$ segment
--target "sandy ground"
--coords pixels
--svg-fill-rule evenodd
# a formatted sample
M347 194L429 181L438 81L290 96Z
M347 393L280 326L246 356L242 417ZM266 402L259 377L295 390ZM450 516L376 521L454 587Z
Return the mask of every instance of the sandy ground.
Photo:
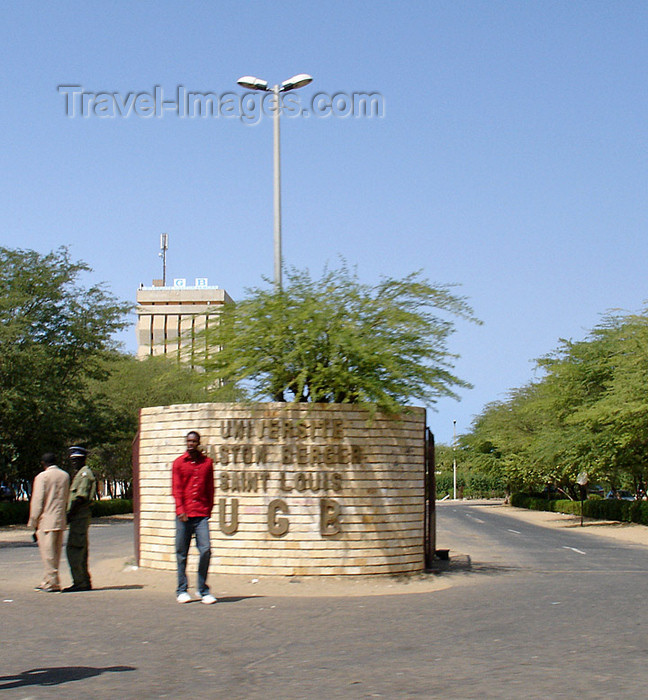
M299 578L211 575L212 592L218 597L255 596L344 597L422 593L442 590L453 585L447 578L432 572L406 576L337 577L303 577ZM577 528L581 531L638 545L648 546L648 527L632 524L585 519L584 527L580 528L580 517L576 516L524 510L492 502L474 502L473 508L493 510L505 516L547 528L566 529ZM95 587L104 590L127 587L144 587L152 594L171 595L175 587L175 572L137 568L127 554L117 559L93 559L91 538L91 571ZM27 541L31 534L26 526L0 527L0 544ZM31 585L40 572L24 570L15 573L12 579L19 585ZM457 552L450 549L450 561L465 560L470 553ZM132 520L132 516L115 516L95 521L104 524L116 520ZM62 561L62 583L66 586L67 566ZM447 564L441 568L447 570Z

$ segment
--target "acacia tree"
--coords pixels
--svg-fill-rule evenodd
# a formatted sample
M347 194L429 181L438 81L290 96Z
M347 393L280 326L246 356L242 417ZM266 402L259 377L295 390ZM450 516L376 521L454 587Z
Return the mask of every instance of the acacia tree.
M284 288L250 289L243 301L224 307L218 324L213 324L207 332L209 348L219 348L205 359L204 366L216 385L245 386L251 398L280 401L357 403L375 406L384 412L399 412L403 403L414 399L431 406L442 396L456 396L455 389L470 386L452 373L455 356L448 348L448 339L454 330L453 317L478 322L464 298L454 295L448 285L432 285L417 272L401 280L386 278L374 285L360 283L356 273L343 264L338 270L325 270L321 279L313 280L308 272L288 271Z
M119 301L100 285L85 286L79 281L82 274L91 270L85 263L72 261L65 246L45 255L29 250L16 250L0 247L0 477L30 479L39 468L39 456L46 451L61 451L77 428L79 400L89 378L102 376L101 360L114 349L113 334L127 325L125 316L131 305Z
M130 355L115 353L102 362L103 375L88 382L80 404L80 419L78 423L76 439L92 449L88 460L97 477L105 481L110 496L114 491L129 493L132 479L131 448L138 429L139 410L144 406L199 402L209 400L205 375L196 371L172 358L161 355L140 360Z
M533 489L550 482L575 495L574 483L579 472L586 471L591 481L602 480L615 487L623 485L645 486L648 475L648 314L610 314L580 342L562 340L555 351L537 361L537 366L545 372L541 379L511 393L508 400L489 405L475 421L471 432L465 439L472 463L478 468L485 467L502 472L513 486Z
M596 473L603 474L613 486L628 485L645 486L648 478L648 350L648 316L645 312L641 314L610 314L589 336L589 352L585 353L580 349L579 355L586 354L586 359L574 370L575 380L590 388L588 400L580 402L568 421L582 436L582 452L588 459Z

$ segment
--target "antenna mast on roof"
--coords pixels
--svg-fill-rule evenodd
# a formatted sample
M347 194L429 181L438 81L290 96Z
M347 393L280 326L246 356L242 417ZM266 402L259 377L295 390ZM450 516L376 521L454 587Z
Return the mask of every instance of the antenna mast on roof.
M168 248L168 234L164 233L160 235L160 251L159 255L162 259L162 281L164 288L166 285L166 252Z

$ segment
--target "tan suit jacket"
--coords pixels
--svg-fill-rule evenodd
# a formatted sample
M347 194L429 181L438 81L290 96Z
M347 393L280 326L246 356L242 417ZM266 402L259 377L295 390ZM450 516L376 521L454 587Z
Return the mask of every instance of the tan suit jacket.
M45 531L65 530L67 525L66 516L66 511L69 488L69 475L63 470L56 466L50 466L35 477L33 486L32 497L30 505L30 516L28 524L32 528Z

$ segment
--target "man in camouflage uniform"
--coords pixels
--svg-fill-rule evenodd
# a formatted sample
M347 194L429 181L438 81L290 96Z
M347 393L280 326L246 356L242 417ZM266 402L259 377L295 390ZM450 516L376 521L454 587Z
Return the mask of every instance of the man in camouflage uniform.
M85 465L87 452L84 448L75 446L69 449L69 458L73 469L76 473L70 487L67 515L69 529L66 553L71 572L73 583L70 587L64 589L64 592L86 591L92 589L90 575L88 569L88 533L91 515L90 505L95 498L97 493L95 477L89 467Z

